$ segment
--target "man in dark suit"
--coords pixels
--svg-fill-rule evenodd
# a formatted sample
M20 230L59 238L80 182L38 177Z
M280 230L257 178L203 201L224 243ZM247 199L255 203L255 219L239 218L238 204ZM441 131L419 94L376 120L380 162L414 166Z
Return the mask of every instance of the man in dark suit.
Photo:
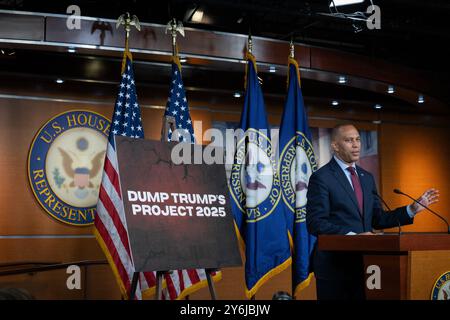
M327 234L352 235L356 234L369 235L374 235L373 229L383 229L403 225L412 224L414 215L425 208L413 202L411 205L398 208L390 212L384 212L376 195L376 187L373 176L368 172L354 164L359 160L361 144L359 134L356 128L350 124L343 124L335 127L332 132L331 145L334 155L330 162L312 174L309 181L307 197L307 208L306 219L308 231L315 236ZM364 299L364 275L362 255L352 253L336 253L317 250L317 243L313 253L312 264L316 279L317 294L318 300L329 299L344 299L359 300ZM427 206L438 201L439 193L434 189L428 189L419 199L420 203Z

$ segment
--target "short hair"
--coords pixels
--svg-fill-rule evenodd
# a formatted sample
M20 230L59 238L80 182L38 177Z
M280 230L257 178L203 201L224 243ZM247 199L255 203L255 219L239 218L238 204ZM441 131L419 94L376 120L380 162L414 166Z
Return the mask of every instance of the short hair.
M334 141L338 135L339 133L340 128L347 126L352 126L356 128L354 124L349 122L344 122L336 125L332 128L331 137L331 141Z

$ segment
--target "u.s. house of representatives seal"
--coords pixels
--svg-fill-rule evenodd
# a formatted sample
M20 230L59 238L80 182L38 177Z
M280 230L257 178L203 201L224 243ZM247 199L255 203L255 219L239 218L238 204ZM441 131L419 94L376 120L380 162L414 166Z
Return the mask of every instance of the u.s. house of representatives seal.
M245 137L238 142L234 163L231 170L230 190L233 198L236 204L243 213L247 215L246 222L255 222L265 218L272 213L278 202L281 197L280 182L276 168L276 163L272 156L273 152L271 143L267 136L259 131L252 129L248 129Z
M57 220L71 225L80 226L92 225L94 218L98 196L110 125L110 121L100 114L83 110L73 110L57 115L42 126L34 138L28 156L28 174L30 185L37 200L47 213Z
M302 132L297 132L296 136L290 140L282 151L280 157L280 177L282 188L282 196L285 203L292 213L295 213L295 223L305 222L306 212L306 204L307 200L306 196L308 188L309 179L312 173L316 171L318 167L311 142L305 136Z
M448 271L439 276L433 287L431 294L431 300L450 300L450 271Z

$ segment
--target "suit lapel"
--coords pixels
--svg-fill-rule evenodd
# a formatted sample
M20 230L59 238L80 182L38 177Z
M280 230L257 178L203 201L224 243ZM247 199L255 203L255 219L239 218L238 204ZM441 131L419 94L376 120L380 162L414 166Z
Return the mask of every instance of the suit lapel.
M351 199L360 217L359 212L358 204L355 193L347 178L342 170L334 159L333 157L332 159L332 170L336 178L339 182L345 191L347 192Z

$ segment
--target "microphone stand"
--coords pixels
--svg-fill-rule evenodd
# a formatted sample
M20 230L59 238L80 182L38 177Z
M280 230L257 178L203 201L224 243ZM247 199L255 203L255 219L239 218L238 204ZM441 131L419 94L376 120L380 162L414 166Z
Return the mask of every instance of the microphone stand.
M374 190L373 189L373 194L379 199L380 199L385 206L389 211L392 211L388 205L380 195ZM399 219L396 216L397 220L396 218L398 225L398 235L400 236L402 235L401 226Z
M403 195L409 198L415 202L416 203L423 207L436 216L445 222L447 226L447 233L450 234L450 228L449 224L445 218L444 218L440 215L432 210L428 207L422 204L418 201L409 195L405 193L398 189L394 189L393 192L397 194Z

